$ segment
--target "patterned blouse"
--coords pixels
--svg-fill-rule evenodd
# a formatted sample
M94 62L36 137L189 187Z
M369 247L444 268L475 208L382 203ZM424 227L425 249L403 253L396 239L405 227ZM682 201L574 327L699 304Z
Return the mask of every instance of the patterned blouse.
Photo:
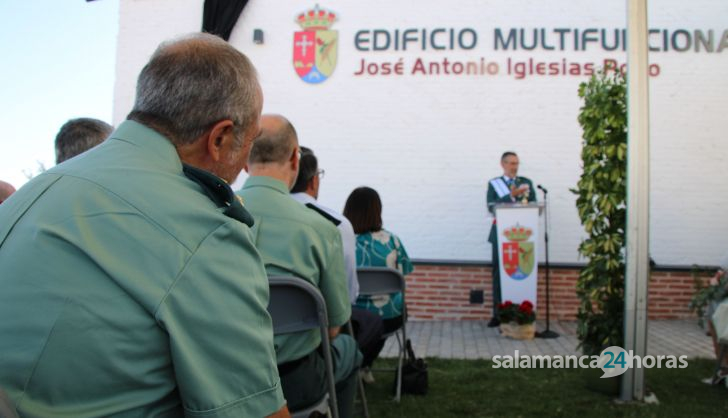
M404 275L413 272L413 266L404 247L397 236L384 229L376 232L370 232L357 235L357 242L356 255L358 267L387 267L399 270ZM356 302L357 307L366 309L379 315L385 320L402 316L403 300L401 292L388 295L374 296L359 296Z

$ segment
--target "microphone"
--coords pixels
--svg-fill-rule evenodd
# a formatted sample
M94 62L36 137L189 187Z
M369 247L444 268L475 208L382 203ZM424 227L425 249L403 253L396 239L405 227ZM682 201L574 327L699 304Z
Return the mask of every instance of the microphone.
M544 194L548 193L548 190L541 185L539 183L537 186L538 189L542 190Z

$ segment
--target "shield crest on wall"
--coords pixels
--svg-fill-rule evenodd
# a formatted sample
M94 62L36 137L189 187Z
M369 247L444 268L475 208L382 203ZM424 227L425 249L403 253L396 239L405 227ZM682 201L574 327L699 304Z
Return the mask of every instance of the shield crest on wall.
M318 31L299 31L294 33L294 55L293 60L295 69L300 78L309 83L316 84L325 81L333 72L336 66L338 45L338 31L326 30Z
M301 79L307 83L318 84L330 77L336 67L338 47L338 31L328 29L336 19L336 14L321 9L317 7L299 15L297 21L303 30L294 33L293 52L293 65L296 72Z

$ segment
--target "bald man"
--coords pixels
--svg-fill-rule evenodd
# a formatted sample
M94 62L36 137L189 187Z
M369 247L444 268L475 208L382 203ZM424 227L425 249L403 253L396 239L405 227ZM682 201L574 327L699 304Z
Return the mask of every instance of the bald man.
M12 185L8 183L1 180L0 181L0 204L2 203L10 197L16 190Z
M354 339L348 335L339 334L340 327L348 322L351 312L341 235L335 225L319 213L293 200L288 193L298 177L300 154L297 135L291 123L280 115L264 115L261 123L262 131L252 147L247 168L250 175L239 193L246 203L246 207L255 218L257 225L254 229L256 246L262 255L268 274L300 277L319 289L326 303L329 322L339 418L352 417L356 383L361 357ZM318 330L275 336L278 366L284 394L292 411L315 403L326 391L324 358L317 349L322 341Z

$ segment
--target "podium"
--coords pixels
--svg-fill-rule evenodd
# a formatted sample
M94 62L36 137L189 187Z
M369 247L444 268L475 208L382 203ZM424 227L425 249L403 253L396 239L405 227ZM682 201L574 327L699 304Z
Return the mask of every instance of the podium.
M494 205L498 243L498 256L500 275L501 301L509 300L517 304L529 299L537 310L538 269L539 231L539 217L543 212L545 204L537 202L527 203L503 203Z

